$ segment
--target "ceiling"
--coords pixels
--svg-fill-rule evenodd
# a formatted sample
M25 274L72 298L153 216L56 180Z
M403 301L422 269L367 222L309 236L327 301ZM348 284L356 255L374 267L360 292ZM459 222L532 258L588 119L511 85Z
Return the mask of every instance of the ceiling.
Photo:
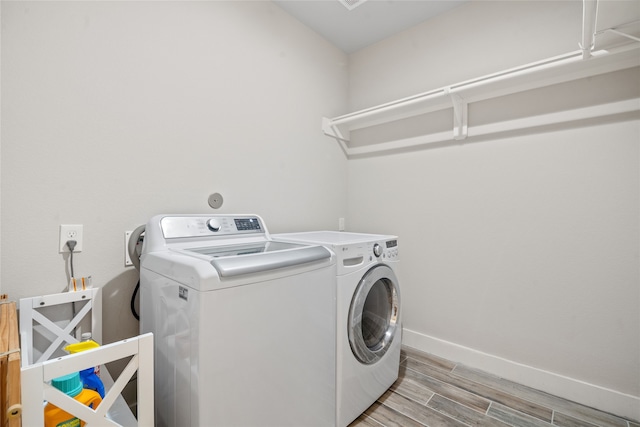
M337 0L273 0L276 4L345 52L352 53L358 50L454 8L470 0L370 0L366 1L360 0L359 5L350 10Z

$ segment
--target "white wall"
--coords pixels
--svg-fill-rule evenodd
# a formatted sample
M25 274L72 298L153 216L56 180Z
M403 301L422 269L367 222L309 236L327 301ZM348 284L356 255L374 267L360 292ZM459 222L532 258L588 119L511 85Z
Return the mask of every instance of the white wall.
M401 245L401 281L405 343L587 404L640 419L640 267L639 263L640 233L640 116L631 114L501 135L483 140L469 139L457 145L353 159L349 165L349 211L347 220L352 231L399 234ZM473 2L350 56L350 103L353 108L362 108L578 49L580 34L581 2ZM469 124L477 124L595 104L640 97L637 69L494 100L469 108ZM600 25L607 26L606 21L632 22L638 3L602 2ZM363 130L352 134L355 146L380 141ZM452 129L450 112L445 123L437 131ZM443 119L440 113L422 119Z
M346 110L347 56L270 2L2 2L2 290L13 299L62 291L68 280L68 257L58 253L58 228L60 224L84 224L84 249L74 257L76 275L92 275L96 285L104 288L105 341L136 335L138 326L129 310L129 300L138 276L133 268L124 268L124 232L146 222L153 215L161 213L256 213L262 215L272 232L295 231L304 227L335 229L346 212L346 160L339 149L320 133L321 116ZM226 202L218 212L206 204L209 193L221 192Z
M221 213L253 212L263 215L273 231L336 228L338 217L346 216L350 230L399 234L401 239L405 337L427 350L451 354L560 393L570 394L574 382L638 400L640 297L638 287L638 154L639 120L635 117L571 126L441 149L353 160L348 164L338 147L320 133L320 117L337 115L360 108L577 49L580 27L580 2L475 2L350 56L348 77L347 57L269 2L2 2L1 122L1 287L12 298L57 292L66 287L68 259L57 252L59 224L84 223L84 251L75 257L77 274L90 274L105 291L105 338L113 340L137 333L127 304L138 275L123 266L123 233L161 212L212 212L205 201L216 190L226 197ZM598 23L602 26L633 20L635 2L603 2ZM491 117L490 108L477 112Z

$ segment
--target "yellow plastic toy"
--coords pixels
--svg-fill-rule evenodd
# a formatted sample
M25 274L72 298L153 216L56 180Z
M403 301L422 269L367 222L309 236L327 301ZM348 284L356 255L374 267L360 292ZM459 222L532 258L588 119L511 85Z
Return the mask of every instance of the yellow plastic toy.
M96 342L92 340L83 341L67 345L64 349L71 354L75 354L76 353L93 349L101 346Z

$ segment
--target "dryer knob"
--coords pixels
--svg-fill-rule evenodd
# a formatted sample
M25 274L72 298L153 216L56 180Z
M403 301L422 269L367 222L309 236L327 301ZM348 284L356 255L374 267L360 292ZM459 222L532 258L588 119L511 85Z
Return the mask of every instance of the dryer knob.
M220 225L218 220L213 218L208 220L207 221L207 226L211 231L216 232L220 230Z
M382 254L383 250L381 246L377 243L373 245L373 252L376 257L380 257Z

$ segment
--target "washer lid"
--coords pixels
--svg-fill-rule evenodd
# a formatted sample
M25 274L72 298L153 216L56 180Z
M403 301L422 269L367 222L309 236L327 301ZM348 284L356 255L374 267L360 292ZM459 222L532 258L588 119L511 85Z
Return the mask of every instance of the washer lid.
M182 251L187 254L192 253L200 257L205 256L221 277L233 277L246 274L256 273L330 259L332 255L330 251L323 247L270 241L243 244L186 249Z

